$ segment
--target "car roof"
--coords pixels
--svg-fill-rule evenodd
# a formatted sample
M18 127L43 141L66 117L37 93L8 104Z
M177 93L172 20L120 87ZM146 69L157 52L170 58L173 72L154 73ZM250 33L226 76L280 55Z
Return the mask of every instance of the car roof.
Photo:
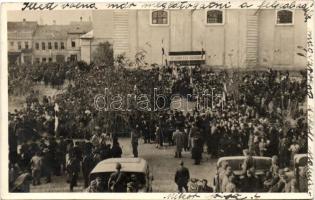
M217 160L217 164L218 164L224 161L233 160L243 160L247 157L243 156L228 156L224 157L219 158L218 162ZM270 157L254 156L251 157L255 160L263 160L270 161L271 159Z
M238 165L242 163L245 159L247 157L243 156L229 156L225 157L221 157L218 161L217 164L218 168L220 166L222 162L227 161L232 168L234 173L236 174L240 173L241 169L240 165L239 167ZM271 162L272 159L270 157L252 156L252 159L253 157L255 163L256 173L260 173L260 172L270 168Z
M122 172L137 172L142 173L146 172L147 164L148 166L147 161L141 158L111 158L99 162L94 168L91 172L91 174L97 173L112 172L116 171L116 164L119 163L120 163L122 168L121 169Z
M306 154L296 154L295 156L294 154L294 159L295 163L297 163L301 166L306 166L307 164L308 159L308 155Z

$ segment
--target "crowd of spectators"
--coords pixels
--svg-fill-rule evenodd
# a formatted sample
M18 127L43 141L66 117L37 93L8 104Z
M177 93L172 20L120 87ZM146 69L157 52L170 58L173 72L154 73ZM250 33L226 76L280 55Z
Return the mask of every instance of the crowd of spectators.
M9 67L11 91L21 87L15 83L20 83L19 71L25 69L26 76L30 76L35 81L43 81L47 84L56 85L62 85L65 80L69 80L67 87L62 93L54 97L45 96L41 97L33 90L26 97L26 107L9 114L10 173L12 188L16 189L14 181L18 173L28 171L32 173L34 185L39 184L39 176L45 176L47 182L51 181L51 173L57 175L68 170L71 191L75 185L80 167L80 162L84 163L84 156L93 157L93 165L86 167L85 171L90 171L97 161L111 157L121 157L121 152L117 138L118 132L134 130L139 132L145 143L155 143L157 148L176 145L174 157L182 158L181 151L191 151L192 157L197 165L202 161L202 153L206 151L211 157L233 156L242 155L243 149L249 149L250 155L265 156L277 156L279 168L283 169L292 165L294 154L307 152L307 131L306 112L301 107L306 101L306 74L297 72L292 73L272 70L267 71L251 72L246 71L236 72L205 70L198 67L190 69L184 68L175 70L171 67L152 68L145 70L134 69L130 70L123 68L118 69L95 65L87 66L83 64L77 66L54 64L37 67L18 66ZM95 95L104 93L104 88L109 88L110 92L118 94L144 94L153 95L153 88L157 88L159 92L167 96L177 93L183 96L191 93L198 95L211 92L214 88L214 97L207 99L209 108L197 108L191 112L171 109L153 112L134 110L130 112L99 112L95 106L94 99ZM91 142L84 142L86 152L80 152L76 146L75 139L83 139ZM94 136L99 134L99 138L111 138L111 142L97 142L92 142ZM67 162L63 153L67 152L69 162ZM228 177L229 182L233 183L233 178ZM197 101L193 97L188 101ZM85 186L89 184L86 179ZM168 108L171 102L167 102Z

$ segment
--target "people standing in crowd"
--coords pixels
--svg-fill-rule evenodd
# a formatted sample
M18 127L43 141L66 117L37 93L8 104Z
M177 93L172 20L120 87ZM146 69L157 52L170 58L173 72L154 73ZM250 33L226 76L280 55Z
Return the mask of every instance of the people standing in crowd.
M195 130L193 134L191 134L192 138L192 158L194 159L194 163L195 165L199 165L201 161L202 158L203 144L201 136L199 130Z
M43 166L43 173L45 177L46 183L50 183L51 182L52 170L53 162L51 153L48 148L45 148L43 151L43 156L42 160Z
M175 158L182 158L182 150L184 146L185 141L185 137L183 132L178 128L180 127L176 127L176 131L172 134L173 136L172 140L174 141L176 145L175 152Z
M111 156L114 158L121 158L122 154L122 150L120 146L118 141L117 140L113 142L113 145L111 149Z
M138 157L138 145L139 141L138 141L140 136L140 132L139 127L137 124L135 129L131 131L131 143L133 155L134 157Z
M85 149L85 152L83 156L82 165L82 172L84 180L84 186L85 188L89 186L90 182L89 177L90 173L96 164L97 163L94 163L93 155L92 154L91 149L87 149L89 148Z
M149 125L151 134L156 130L157 146L162 147L164 141L173 142L168 131L177 125L181 128L186 125L189 141L187 146L192 146L192 156L196 164L200 163L202 157L204 143L206 143L211 157L226 156L240 156L243 149L248 149L250 156L278 156L278 161L272 164L270 191L283 191L282 186L286 183L278 169L290 166L295 154L307 152L307 127L306 112L299 112L298 105L304 103L307 95L306 74L302 72L298 82L293 78L282 78L288 76L286 72L270 70L269 72L237 72L231 76L225 71L215 72L211 70L206 71L196 68L188 77L186 68L178 71L178 80L169 81L168 67L146 71L140 70L129 71L125 69L114 71L91 65L87 71L65 65L66 71L60 66L52 64L53 69L45 67L37 72L47 84L58 85L63 81L63 72L71 83L65 89L62 93L55 97L44 97L42 101L34 90L26 98L26 107L9 114L10 155L11 168L19 168L19 173L31 169L30 161L38 150L42 156L42 171L48 182L52 181L50 175L58 175L59 166L66 166L65 156L61 154L67 152L70 161L75 156L80 163L82 159L80 147L74 144L73 139L86 139L91 141L93 148L92 153L95 164L103 159L121 156L119 145L113 141L113 146L109 148L109 142L103 138L102 133L108 133L107 125L112 132L113 126L126 128L119 124L116 115L110 115L107 119L94 109L92 100L96 92L102 91L100 85L108 85L112 90L124 94L134 90L132 86L137 85L139 92L146 94L155 86L162 92L170 96L176 93L185 94L192 88L198 93L215 88L218 94L222 93L226 84L230 81L234 81L238 88L235 93L229 92L224 100L217 95L207 103L213 103L210 116L205 110L196 110L185 116L179 111L166 112L160 111L147 115L143 112L130 112L136 124L140 124L132 134L131 141L134 157L138 157L138 139L142 133L147 142L150 141L147 134ZM16 73L22 73L33 74L26 66L10 68L9 76L14 79ZM247 155L243 165L243 176L252 166L249 157ZM62 137L70 141L67 151ZM286 121L294 121L296 127L291 131L291 125ZM60 108L58 112L53 108L57 102ZM54 129L58 117L58 132ZM188 101L197 101L192 96ZM57 146L58 139L55 135L60 135L60 140ZM122 87L117 81L126 83ZM127 114L123 114L118 117L125 118ZM9 92L16 92L10 87ZM282 91L289 91L283 95ZM292 112L286 114L287 109ZM227 183L234 181L227 179ZM224 182L222 176L220 181ZM234 78L235 74L239 78ZM118 133L115 129L113 133ZM13 82L9 81L11 86ZM193 86L189 82L193 82Z
M68 165L67 166L67 170L69 175L70 187L70 192L73 192L73 189L76 185L77 187L77 181L80 170L80 162L76 155L71 155L69 159Z
M31 167L33 180L33 185L36 186L34 185L39 185L41 184L40 180L42 173L41 174L43 166L42 165L42 159L40 155L40 152L36 152L34 156L32 158L30 162L31 163Z
M177 184L178 188L178 192L183 192L183 190L184 188L185 192L189 192L187 184L188 184L190 178L190 174L188 168L185 167L183 161L180 161L180 166L177 170L175 174L175 183Z

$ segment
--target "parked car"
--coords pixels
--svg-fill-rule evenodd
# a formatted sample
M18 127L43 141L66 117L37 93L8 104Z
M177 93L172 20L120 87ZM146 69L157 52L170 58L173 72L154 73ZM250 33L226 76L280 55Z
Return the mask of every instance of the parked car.
M308 188L307 179L307 166L308 158L307 154L296 154L294 157L294 162L293 169L286 173L291 178L295 178L296 180L297 186L297 190L298 188L299 192L307 192Z
M121 164L121 172L123 172L126 178L127 183L131 178L131 174L136 176L138 181L139 181L138 192L152 192L152 186L153 176L147 161L145 159L139 158L111 158L102 161L97 164L91 172L90 175L90 179L91 181L97 178L98 177L102 177L102 178L106 184L111 174L116 171L116 164L119 163ZM106 185L104 190L108 192L107 184Z
M243 177L241 177L242 173L242 166L246 157L244 156L228 156L226 157L221 157L217 162L217 170L213 183L215 190L215 192L221 192L219 184L219 170L222 166L222 163L225 162L232 168L233 172L233 173L236 177L237 180L239 180ZM270 170L271 164L271 160L273 160L269 157L267 157L253 156L255 172L255 175L261 180L264 178L266 171Z

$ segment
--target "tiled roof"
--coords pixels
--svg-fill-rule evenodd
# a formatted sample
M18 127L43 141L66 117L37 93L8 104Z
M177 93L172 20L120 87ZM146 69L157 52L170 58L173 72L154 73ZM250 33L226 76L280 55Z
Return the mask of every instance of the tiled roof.
M35 31L36 27L38 26L37 22L30 21L27 21L23 22L7 22L7 26L8 32L15 31L19 32L20 31Z
M68 25L38 25L37 22L25 21L23 22L9 22L7 23L8 31L11 37L18 37L16 34L29 32L29 34L32 34L27 37L31 37L34 33L34 39L67 39L68 34L84 34L92 30L92 24L93 23L84 21L85 22L72 22Z
M71 22L69 26L68 33L71 33L84 34L92 30L92 23L90 22Z
M34 39L67 39L67 35L68 25L40 25L36 30L34 35Z

